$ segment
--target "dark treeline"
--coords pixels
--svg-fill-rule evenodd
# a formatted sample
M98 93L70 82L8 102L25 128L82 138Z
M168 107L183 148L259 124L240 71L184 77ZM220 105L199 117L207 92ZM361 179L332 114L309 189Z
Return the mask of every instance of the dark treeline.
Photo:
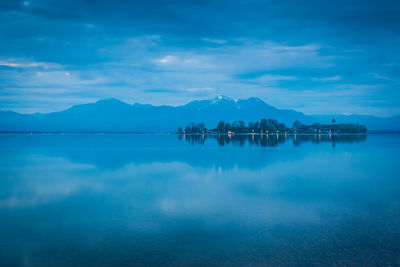
M265 132L274 132L278 131L283 132L289 130L283 123L279 123L277 120L269 119L261 119L260 121L250 122L246 125L244 121L236 121L232 123L225 123L224 121L220 121L216 127L216 131L220 133L230 133L228 132L240 133Z
M277 120L269 119L261 119L260 121L250 122L246 125L244 121L235 121L231 123L222 121L219 122L216 128L209 130L205 129L204 123L199 123L197 124L193 122L185 127L185 130L182 130L182 128L178 128L178 133L192 134L207 133L243 133L262 132L260 131L267 132L274 132L279 131L283 132L289 130L283 123L279 123Z
M292 142L295 146L299 146L303 143L312 143L316 144L326 142L331 142L333 147L337 143L356 143L365 141L367 139L367 135L295 135L282 135L280 136L275 134L273 135L189 135L185 136L181 135L177 135L179 140L184 140L189 143L194 144L204 144L208 140L216 140L220 146L229 145L239 146L243 146L247 144L265 147L273 147L288 142Z
M207 128L206 130L204 123L197 123L192 122L192 123L186 126L184 131L183 132L182 128L178 128L178 133L180 134L184 133L199 134L205 133L207 132Z
M297 121L293 123L293 128L289 131L291 132L295 132L300 134L302 133L306 134L323 133L331 133L348 134L365 133L367 132L367 128L363 125L355 124L347 123L349 124L336 124L334 119L333 121L332 119L332 124L325 124L315 123L311 125L304 125Z
M192 123L186 126L184 131L181 127L178 130L178 134L203 134L207 133L230 134L236 133L240 134L249 133L281 133L300 134L337 133L341 134L345 133L349 134L366 133L367 129L365 126L357 124L336 124L335 118L332 120L332 124L325 124L315 123L311 125L305 125L298 121L294 122L291 128L288 127L274 119L262 119L259 121L246 123L240 120L231 123L222 121L220 121L214 129L206 129L204 123Z

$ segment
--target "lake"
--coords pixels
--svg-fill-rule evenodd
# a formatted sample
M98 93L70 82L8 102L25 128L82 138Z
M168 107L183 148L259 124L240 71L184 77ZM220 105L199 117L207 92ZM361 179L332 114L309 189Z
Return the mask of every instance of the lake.
M123 265L146 266L326 266L334 265L347 266L400 266L400 135L336 136L291 136L277 135L220 136L132 135L125 134L91 135L0 135L0 266L104 266Z

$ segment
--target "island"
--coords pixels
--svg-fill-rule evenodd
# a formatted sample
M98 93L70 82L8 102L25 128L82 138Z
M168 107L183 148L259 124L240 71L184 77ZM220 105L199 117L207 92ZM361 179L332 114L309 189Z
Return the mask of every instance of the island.
M184 128L179 127L177 131L178 134L365 134L367 130L366 126L352 123L336 123L336 119L332 119L332 124L326 124L314 123L310 125L306 125L296 120L291 127L288 127L284 124L272 119L266 119L264 118L259 121L246 123L241 120L230 123L228 122L220 121L214 129L207 129L204 123L198 123L192 122Z

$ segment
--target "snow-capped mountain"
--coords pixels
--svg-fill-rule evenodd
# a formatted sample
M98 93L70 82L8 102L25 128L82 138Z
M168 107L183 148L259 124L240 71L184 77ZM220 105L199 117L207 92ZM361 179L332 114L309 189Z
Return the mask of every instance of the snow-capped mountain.
M238 120L242 120L246 122L259 120L263 118L275 119L288 125L292 124L296 119L304 123L312 123L316 121L330 121L333 116L322 116L314 117L292 110L281 110L269 105L258 98L239 99L223 96L218 96L212 99L193 101L185 105L175 107L171 106L156 106L136 103L131 105L116 99L101 100L94 103L73 106L65 111L41 114L21 114L9 111L0 111L0 131L110 131L151 132L175 131L178 127L182 127L191 122L204 122L208 128L214 128L220 120L231 122ZM361 117L369 129L393 129L394 123L400 120L398 116L390 120L369 116L353 117L356 119ZM348 118L340 117L339 121L348 122ZM372 127L368 125L368 121L373 122Z

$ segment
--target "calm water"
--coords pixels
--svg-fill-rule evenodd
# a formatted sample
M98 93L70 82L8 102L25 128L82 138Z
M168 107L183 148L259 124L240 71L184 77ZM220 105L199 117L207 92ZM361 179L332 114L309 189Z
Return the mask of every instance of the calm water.
M159 266L174 265L197 266L201 265L254 266L276 265L291 266L367 265L400 266L400 135L380 135L333 137L303 136L292 137L260 136L209 138L167 135L1 135L0 140L0 265L29 266L148 265Z

